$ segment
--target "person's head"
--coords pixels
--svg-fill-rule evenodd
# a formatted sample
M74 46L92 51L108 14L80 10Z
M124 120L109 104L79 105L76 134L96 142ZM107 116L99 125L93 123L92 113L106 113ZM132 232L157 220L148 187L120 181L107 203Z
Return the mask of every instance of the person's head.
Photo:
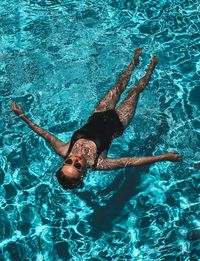
M60 183L64 189L72 189L80 187L84 186L83 185L83 179L86 174L86 160L82 157L77 155L73 155L68 157L64 160L62 167L56 172L56 175L59 183Z

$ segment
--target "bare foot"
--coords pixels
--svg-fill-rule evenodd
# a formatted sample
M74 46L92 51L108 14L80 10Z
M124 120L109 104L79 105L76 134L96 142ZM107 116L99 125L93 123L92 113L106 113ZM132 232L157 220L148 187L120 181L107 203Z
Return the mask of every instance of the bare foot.
M142 51L142 48L136 48L134 53L134 57L137 58L141 55Z
M131 60L131 64L134 68L134 66L138 65L139 61L139 56L140 56L142 52L142 48L139 48L135 49L134 55L132 61Z
M159 59L157 56L153 56L152 60L151 61L152 63L156 65L158 63Z

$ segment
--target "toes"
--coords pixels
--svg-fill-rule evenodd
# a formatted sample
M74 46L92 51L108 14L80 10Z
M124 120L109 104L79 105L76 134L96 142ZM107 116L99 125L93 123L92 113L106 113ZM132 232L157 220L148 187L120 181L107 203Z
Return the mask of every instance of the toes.
M181 155L177 155L177 159L176 157L177 161L182 161L182 159L183 159Z

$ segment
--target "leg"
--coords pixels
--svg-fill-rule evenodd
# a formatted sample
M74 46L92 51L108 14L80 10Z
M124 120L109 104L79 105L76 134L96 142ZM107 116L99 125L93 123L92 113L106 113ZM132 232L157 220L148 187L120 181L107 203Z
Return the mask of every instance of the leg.
M130 89L127 96L120 106L116 109L116 113L117 112L122 123L124 127L126 127L133 116L135 112L137 103L139 96L140 93L144 90L148 83L155 67L158 61L158 59L157 57L153 57L146 73L145 76L140 79L134 87Z
M103 98L98 104L94 111L95 112L106 111L104 110L114 109L116 105L120 98L121 94L125 89L129 81L133 70L137 64L139 59L140 53L141 55L142 50L141 48L137 48L135 51L134 56L130 64L126 70L121 74L116 84L113 88L109 90Z

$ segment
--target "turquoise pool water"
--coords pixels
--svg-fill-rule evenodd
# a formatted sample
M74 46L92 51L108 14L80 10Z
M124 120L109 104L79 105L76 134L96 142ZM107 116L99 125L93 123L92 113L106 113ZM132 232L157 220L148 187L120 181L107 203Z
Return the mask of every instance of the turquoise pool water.
M76 1L58 0L2 0L0 4L1 41L0 48L1 105L0 138L1 149L0 162L0 260L12 261L33 260L85 260L188 261L200 260L200 200L199 196L200 188L200 118L199 114L200 102L199 78L200 70L199 4L198 0L169 0L151 1L109 0L105 1L83 0ZM59 167L62 161L42 139L38 137L10 111L11 100L16 100L23 106L28 117L64 141L68 141L72 133L83 124L94 108L97 102L116 81L120 73L130 61L135 47L143 47L143 52L140 64L134 72L130 81L129 88L143 75L152 55L160 56L159 63L149 85L140 98L136 114L123 136L114 141L109 153L110 157L155 155L174 150L184 155L183 163L160 163L145 167L124 169L108 172L91 172L86 179L84 188L76 191L64 191L59 185L54 174Z

